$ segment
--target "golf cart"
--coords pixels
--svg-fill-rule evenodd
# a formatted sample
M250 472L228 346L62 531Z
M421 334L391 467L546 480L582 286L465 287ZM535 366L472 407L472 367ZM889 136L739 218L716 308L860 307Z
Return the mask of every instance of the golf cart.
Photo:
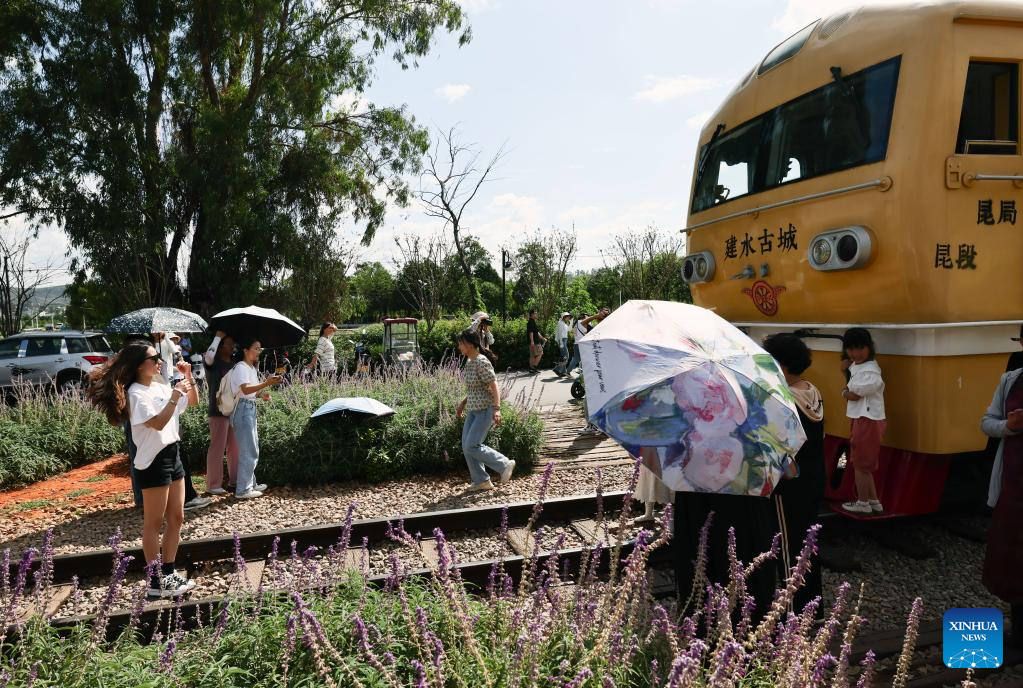
M404 368L410 368L420 357L418 342L418 320L414 318L386 318L382 320L384 326L383 347L383 355L385 362Z

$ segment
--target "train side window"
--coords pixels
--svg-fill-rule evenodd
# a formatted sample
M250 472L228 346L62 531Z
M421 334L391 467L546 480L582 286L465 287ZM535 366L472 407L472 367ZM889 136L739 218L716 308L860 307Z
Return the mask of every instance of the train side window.
M968 70L955 153L962 154L1014 155L1019 154L1018 120L1019 112L1019 64L1013 63L971 61Z

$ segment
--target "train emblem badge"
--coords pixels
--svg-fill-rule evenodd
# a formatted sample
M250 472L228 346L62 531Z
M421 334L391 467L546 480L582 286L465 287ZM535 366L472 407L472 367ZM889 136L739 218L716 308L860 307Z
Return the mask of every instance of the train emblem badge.
M778 295L787 289L782 286L773 286L762 280L758 280L749 288L742 289L743 293L751 297L756 308L763 314L767 316L773 316L777 314L779 306Z

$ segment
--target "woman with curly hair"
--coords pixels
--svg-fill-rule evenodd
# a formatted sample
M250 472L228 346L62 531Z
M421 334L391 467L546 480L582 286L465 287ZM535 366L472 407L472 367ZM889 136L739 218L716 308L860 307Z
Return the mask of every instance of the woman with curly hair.
M149 597L160 598L179 596L191 590L195 584L176 572L174 566L184 516L185 474L179 450L180 432L178 419L188 406L199 404L189 363L178 363L178 371L185 377L172 388L162 380L160 366L162 357L150 343L142 341L131 341L107 365L92 374L88 395L91 402L104 413L111 424L116 425L129 421L136 451L133 463L143 498L143 551L150 568Z

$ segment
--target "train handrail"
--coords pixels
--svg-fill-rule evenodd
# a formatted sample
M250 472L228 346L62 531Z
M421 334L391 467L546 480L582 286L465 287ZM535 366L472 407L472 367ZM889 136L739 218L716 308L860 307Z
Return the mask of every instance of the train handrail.
M981 181L1012 181L1016 187L1023 186L1023 175L1010 175L994 174L972 173L965 173L962 178L962 184L968 187L972 186L974 182Z
M745 216L756 215L765 211L809 201L815 200L852 192L877 188L883 192L888 190L892 187L893 181L889 175L870 181L797 197L736 212L717 218L701 222L681 230L682 234L688 234L696 229L720 222Z

